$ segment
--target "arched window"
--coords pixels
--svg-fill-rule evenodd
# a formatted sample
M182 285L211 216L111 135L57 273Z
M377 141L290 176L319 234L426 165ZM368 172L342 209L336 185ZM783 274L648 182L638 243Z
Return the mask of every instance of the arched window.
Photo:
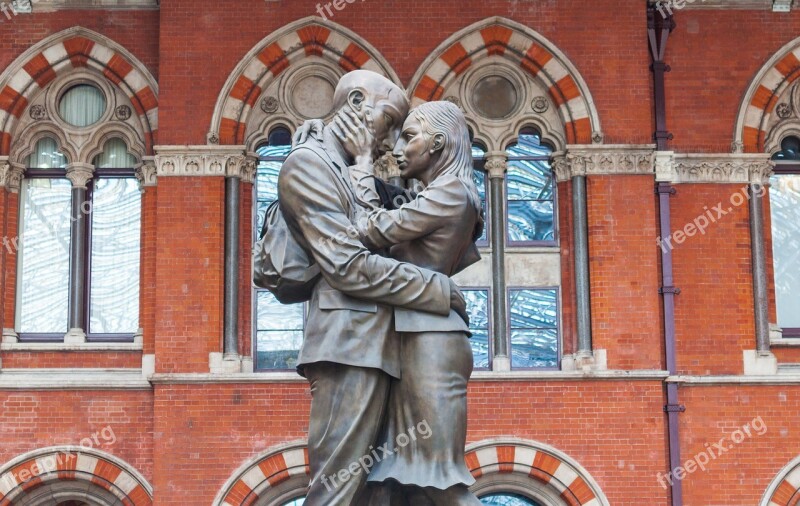
M507 240L509 245L555 245L557 236L555 213L555 178L548 161L553 149L540 141L541 137L537 131L526 129L520 133L517 143L506 149L507 157Z
M35 340L45 339L53 333L61 337L68 331L68 303L70 276L70 213L72 202L72 186L66 175L67 158L60 151L55 138L47 136L38 140L29 158L20 190L20 213L19 236L12 242L18 250L17 331Z
M770 200L774 270L778 325L783 331L783 337L800 337L800 271L796 268L800 258L800 137L790 136L781 141L781 151L772 156L776 163L769 190Z
M487 495L480 498L482 504L489 506L541 506L541 504L533 500L518 494L504 493L494 493Z
M305 304L283 305L267 290L255 289L255 310L254 369L259 370L289 370L295 367L303 337L305 310ZM283 127L276 127L269 134L268 142L257 150L259 158L255 186L255 232L260 235L266 210L277 198L278 175L282 164L291 149L291 132Z
M486 150L478 144L473 144L472 149L473 162L474 166L473 177L476 186L480 197L485 219L485 225L483 233L477 243L479 247L484 247L488 246L488 241L490 224L488 203L487 198L487 175L484 168Z

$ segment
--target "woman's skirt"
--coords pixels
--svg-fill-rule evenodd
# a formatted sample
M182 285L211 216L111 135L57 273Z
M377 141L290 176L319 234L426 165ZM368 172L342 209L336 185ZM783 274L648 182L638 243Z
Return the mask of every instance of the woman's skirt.
M473 355L467 336L461 332L400 333L402 378L393 380L388 403L385 427L374 454L380 459L371 470L369 482L395 480L401 484L435 488L443 490L458 484L471 485L475 481L464 462L467 416L467 383L473 368Z

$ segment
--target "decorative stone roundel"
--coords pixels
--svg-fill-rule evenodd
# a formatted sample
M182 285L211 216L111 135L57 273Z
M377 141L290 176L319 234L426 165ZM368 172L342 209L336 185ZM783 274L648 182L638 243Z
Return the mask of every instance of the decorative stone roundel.
M29 113L31 119L39 121L40 120L44 120L48 117L46 109L43 105L37 105L39 104L31 106Z
M132 113L131 109L127 105L123 105L117 107L115 111L115 115L118 120L124 121L130 118Z
M540 96L534 98L531 105L533 111L540 114L546 112L549 108L549 103L546 97Z
M262 110L266 113L273 113L277 111L279 107L279 102L276 97L268 96L262 100L260 105Z

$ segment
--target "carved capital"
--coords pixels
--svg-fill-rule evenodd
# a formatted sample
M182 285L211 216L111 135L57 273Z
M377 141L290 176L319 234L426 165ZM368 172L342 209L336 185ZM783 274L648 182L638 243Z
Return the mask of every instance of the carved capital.
M195 177L206 176L239 177L246 181L252 181L255 173L255 158L245 155L244 146L219 146L206 145L202 146L157 146L154 161L157 177Z
M751 183L760 184L767 184L773 172L774 163L769 158L767 154L735 154L683 154L673 155L672 164L664 162L664 166L658 171L658 180L675 183L688 183L747 184Z
M157 173L155 163L152 157L146 157L144 161L135 168L135 175L139 183L140 188L143 192L146 187L153 187L157 185Z
M66 177L71 181L73 188L86 188L88 181L93 178L94 170L94 165L83 163L72 163L67 166L66 171Z
M5 187L10 193L16 193L19 191L24 173L24 165L9 162L4 156L5 159L0 159L0 187Z
M489 152L486 156L485 168L490 178L504 178L507 168L507 156L505 152Z
M566 181L578 176L609 175L652 175L655 170L655 153L654 146L648 145L575 145L568 147L567 151L554 153L551 163L558 181Z

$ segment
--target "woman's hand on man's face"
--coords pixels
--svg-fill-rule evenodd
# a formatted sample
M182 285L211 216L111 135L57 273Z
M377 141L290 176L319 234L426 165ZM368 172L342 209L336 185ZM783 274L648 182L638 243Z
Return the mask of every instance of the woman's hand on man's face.
M355 159L364 158L368 158L371 162L375 147L375 138L371 131L357 115L355 112L347 108L344 108L336 114L331 125L333 132L342 144L347 153Z

